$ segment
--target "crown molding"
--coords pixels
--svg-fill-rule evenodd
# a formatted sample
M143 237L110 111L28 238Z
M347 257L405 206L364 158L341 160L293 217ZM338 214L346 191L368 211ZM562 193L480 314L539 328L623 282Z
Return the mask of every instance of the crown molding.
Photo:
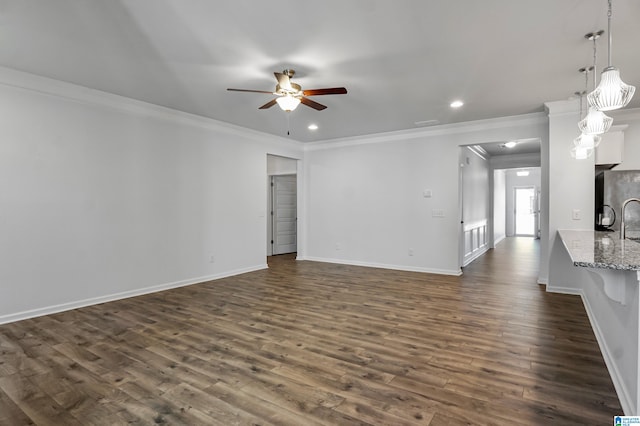
M341 138L322 141L308 142L304 144L304 151L311 151L351 146L399 141L429 137L446 135L470 133L516 126L543 124L547 122L547 115L543 112L473 121L440 125L426 128L402 130L398 131L364 135L345 138Z
M210 118L173 109L94 89L5 67L0 67L0 85L53 97L82 104L107 108L130 114L170 121L180 124L188 125L221 132L253 141L264 143L266 141L284 145L291 148L302 150L302 142L300 142L220 121Z
M580 115L580 103L578 98L571 98L566 100L553 101L545 102L544 105L548 116L561 116L575 114L577 119Z

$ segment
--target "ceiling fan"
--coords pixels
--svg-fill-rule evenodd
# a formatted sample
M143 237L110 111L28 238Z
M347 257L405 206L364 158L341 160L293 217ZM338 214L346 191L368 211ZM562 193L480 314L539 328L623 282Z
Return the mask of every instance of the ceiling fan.
M307 97L311 96L341 94L347 94L346 88L342 87L318 89L302 90L301 86L295 83L291 82L291 78L295 75L295 71L291 69L285 69L282 73L273 72L278 82L274 92L268 91L245 89L239 89L227 88L228 91L263 93L276 95L277 97L258 108L261 109L267 109L273 106L277 103L283 110L289 112L294 110L300 103L317 110L323 110L328 107L312 100Z

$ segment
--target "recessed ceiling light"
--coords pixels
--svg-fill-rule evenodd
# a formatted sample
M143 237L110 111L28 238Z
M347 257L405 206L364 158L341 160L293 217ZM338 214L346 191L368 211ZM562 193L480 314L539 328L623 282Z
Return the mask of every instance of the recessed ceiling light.
M465 104L460 100L454 100L450 105L451 108L459 108L463 106Z
M516 146L518 144L514 141L511 141L507 142L503 145L507 148L512 148Z
M529 171L527 170L521 170L516 172L516 175L520 177L524 177L529 176Z
M309 130L317 130L318 128L319 127L315 124L310 124L308 127Z

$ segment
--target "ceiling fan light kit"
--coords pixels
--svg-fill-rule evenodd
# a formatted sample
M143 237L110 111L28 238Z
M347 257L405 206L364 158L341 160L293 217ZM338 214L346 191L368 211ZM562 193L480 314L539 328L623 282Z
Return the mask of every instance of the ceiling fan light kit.
M285 69L282 73L274 72L274 75L278 83L276 84L275 91L271 92L267 91L246 89L238 89L228 88L227 91L234 91L258 93L266 93L276 95L276 98L259 107L259 109L268 109L277 103L284 112L290 112L296 109L299 104L303 104L318 111L326 109L326 106L308 98L312 96L342 94L347 94L346 88L341 87L305 90L298 84L291 82L291 78L295 75L295 71L291 69Z
M286 112L290 112L296 109L301 102L300 98L290 95L287 95L276 98L277 103L282 110Z

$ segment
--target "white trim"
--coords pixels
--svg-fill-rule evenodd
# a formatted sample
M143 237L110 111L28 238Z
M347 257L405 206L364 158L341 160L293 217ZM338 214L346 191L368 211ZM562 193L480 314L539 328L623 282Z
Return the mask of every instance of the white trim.
M488 221L486 219L470 223L465 223L462 229L463 247L463 255L462 266L464 267L468 266L471 262L487 252L490 248L488 242Z
M548 119L546 113L532 113L521 115L441 125L426 128L414 129L410 129L398 131L364 135L320 141L303 143L304 151L312 151L328 149L339 147L355 146L369 144L392 142L400 140L404 141L412 139L453 134L470 133L481 131L498 129L526 125L547 123Z
M47 307L0 316L0 325L13 322L41 316L48 315L89 306L133 297L162 291L201 283L269 268L266 264L262 264L250 267L229 271L223 273L200 277L152 286L134 290L65 303L60 304Z
M339 264L357 266L377 268L410 272L430 273L433 274L458 276L462 275L462 270L453 270L435 269L402 265L396 265L372 262L367 262L348 260L306 256L308 257L297 257L296 260L303 260L327 263Z
M466 146L469 150L481 159L486 161L489 156L487 152L482 146L478 145L469 145L467 146Z
M501 242L506 239L506 235L502 235L501 237L494 241L494 247Z
M472 263L475 260L487 252L491 248L486 244L473 251L472 255L469 256L465 258L463 265L463 267L465 267Z
M285 145L292 148L301 149L303 143L286 138L250 129L210 118L173 109L93 89L0 66L0 85L63 99L82 104L104 107L127 113L175 122L181 124L185 124L241 136L250 140L264 143L265 140Z
M564 116L574 114L577 116L579 112L579 98L569 98L571 99L564 100L544 102L545 108L549 117L554 116Z
M613 356L607 345L602 331L596 321L590 304L587 297L582 289L552 286L547 285L547 292L553 293L575 295L580 296L591 326L597 341L607 368L623 410L626 415L635 415L634 405L635 406L633 398L624 383L623 377L618 369Z

